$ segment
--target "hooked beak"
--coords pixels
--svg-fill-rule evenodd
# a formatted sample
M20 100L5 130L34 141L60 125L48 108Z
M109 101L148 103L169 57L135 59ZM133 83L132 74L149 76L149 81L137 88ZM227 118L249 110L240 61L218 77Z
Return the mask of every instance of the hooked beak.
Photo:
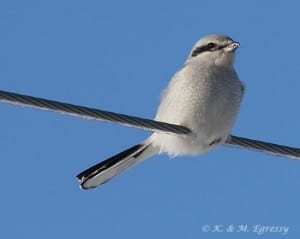
M232 42L234 43L230 43L230 44L226 46L225 51L228 52L234 52L240 45L240 43L236 42Z

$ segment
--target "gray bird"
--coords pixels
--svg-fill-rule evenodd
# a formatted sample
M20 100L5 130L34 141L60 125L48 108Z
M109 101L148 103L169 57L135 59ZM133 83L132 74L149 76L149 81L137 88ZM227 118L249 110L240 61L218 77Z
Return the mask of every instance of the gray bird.
M243 95L244 87L233 67L235 50L239 47L239 43L224 35L212 34L202 38L195 44L183 66L174 75L162 95L160 104L158 108L155 120L184 126L192 130L188 135L182 136L172 134L158 133L154 133L141 143L134 146L91 167L77 175L81 183L81 188L86 189L93 188L106 182L130 167L156 154L166 153L173 157L181 155L199 155L225 142L230 133L238 112Z

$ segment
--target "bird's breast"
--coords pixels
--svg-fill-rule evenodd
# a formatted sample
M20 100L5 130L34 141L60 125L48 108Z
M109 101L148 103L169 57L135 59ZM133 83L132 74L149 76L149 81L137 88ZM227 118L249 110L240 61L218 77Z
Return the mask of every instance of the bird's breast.
M220 137L224 141L229 134L237 114L242 95L241 90L241 85L235 72L233 69L223 69L211 68L208 70L202 67L193 66L189 67L186 66L174 76L165 91L156 115L155 119L161 121L186 126L193 132L192 137L183 138L179 136L167 135L161 135L160 140L163 147L163 151L186 151L198 153L206 150L209 145L216 140L220 140Z

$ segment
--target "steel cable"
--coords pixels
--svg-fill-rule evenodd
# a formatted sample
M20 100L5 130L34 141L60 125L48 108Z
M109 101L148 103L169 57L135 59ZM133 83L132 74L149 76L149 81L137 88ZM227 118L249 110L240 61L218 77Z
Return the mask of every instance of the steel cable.
M55 101L26 95L3 91L0 90L0 101L2 102L19 105L28 106L44 110L49 110L64 114L72 115L90 119L113 122L150 131L170 133L182 135L185 135L191 132L188 128L178 125L171 124L138 117L131 116L102 110ZM239 147L271 154L273 155L286 157L296 159L300 159L300 149L296 148L272 143L241 137L230 135L224 145Z

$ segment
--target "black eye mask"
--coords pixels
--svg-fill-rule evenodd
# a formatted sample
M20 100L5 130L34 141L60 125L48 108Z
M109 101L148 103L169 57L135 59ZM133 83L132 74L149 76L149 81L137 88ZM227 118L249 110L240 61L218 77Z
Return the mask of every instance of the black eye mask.
M198 55L203 52L210 51L215 51L223 48L227 46L225 45L218 45L214 43L209 43L203 46L198 47L194 50L193 51L191 55L193 57L197 56Z

